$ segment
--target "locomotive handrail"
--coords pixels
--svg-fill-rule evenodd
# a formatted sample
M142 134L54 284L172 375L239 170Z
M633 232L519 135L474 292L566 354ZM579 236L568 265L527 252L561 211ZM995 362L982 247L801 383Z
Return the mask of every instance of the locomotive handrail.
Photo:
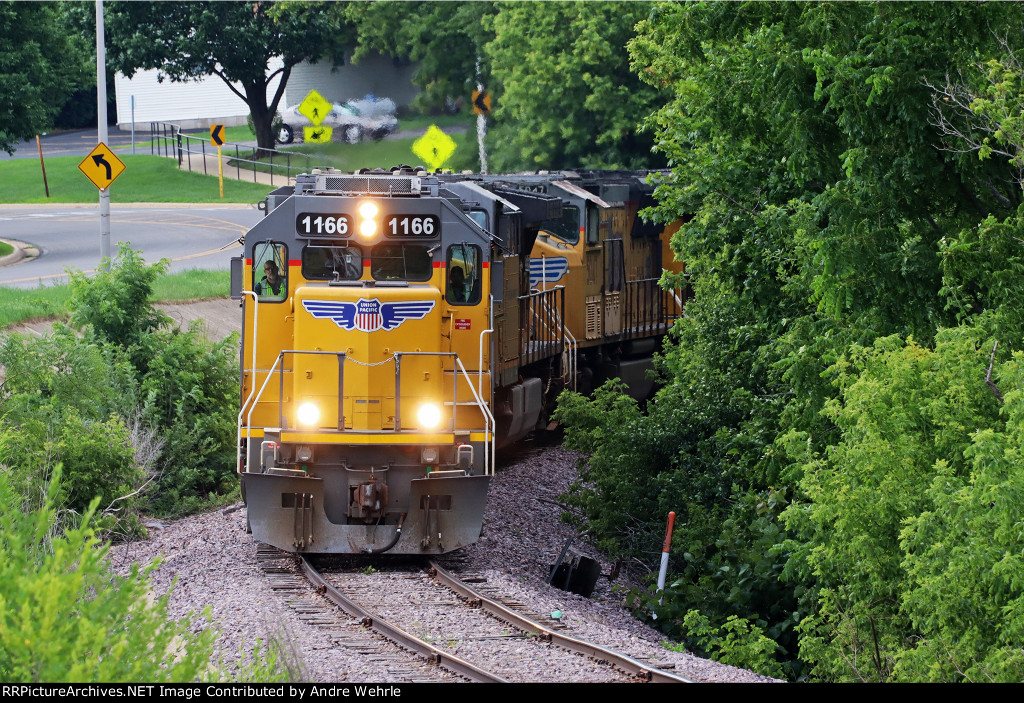
M241 474L241 446L242 416L247 406L254 399L255 389L256 357L258 334L258 313L259 297L255 292L242 290L241 295L252 295L255 302L255 306L253 314L252 369L253 377L249 395L241 404L236 424L237 430L236 435L236 473ZM246 427L247 435L251 435L251 423ZM242 342L244 345L244 338Z
M454 354L454 360L459 366L470 390L473 394L485 418L485 442L490 442L491 455L489 464L486 450L484 456L484 475L494 475L488 473L488 468L492 473L496 464L496 444L495 440L496 422L490 410L473 388L471 379L457 354Z
M557 310L550 310L546 301L541 303L554 317L556 322L561 326L563 334L568 339L568 343L563 351L567 351L567 374L571 380L573 390L576 389L576 358L579 342L564 323L561 316ZM563 308L564 306L564 297L563 299Z
M400 360L402 356L450 356L458 367L484 419L485 443L490 444L490 454L484 453L484 475L489 475L496 460L495 453L495 438L496 422L492 413L475 388L467 371L456 353L452 352L395 352L391 358L373 365L379 365L392 360L396 363L395 412L394 432L402 432L400 414L401 392ZM251 436L252 427L251 416L264 392L275 373L279 374L279 396L278 400L279 426L283 431L285 427L284 416L284 358L286 354L331 355L337 356L339 363L338 400L338 432L344 432L344 415L343 411L344 395L344 363L349 360L345 352L302 350L281 350L278 354L258 392L245 401L247 406L251 402L246 420L246 430ZM457 375L453 385L451 429L453 433L457 430ZM352 358L353 363L362 363ZM253 366L254 374L256 364L254 359ZM239 456L241 442L239 437Z
M557 345L557 354L565 350L566 327L564 321L565 286L559 285L549 290L532 290L527 295L519 296L518 300L527 305L526 317L536 330L546 332L545 339L535 340L537 344L535 349L531 350L528 335L521 340L520 353L525 363L531 363L547 356L553 356L552 349L545 344ZM562 309L560 314L549 303L552 298L556 299ZM557 329L552 329L552 320L557 320ZM540 315L541 310L545 313L545 318Z
M627 318L622 331L623 336L628 339L641 336L652 328L667 327L682 314L683 302L676 293L677 289L665 290L660 287L658 278L630 279L625 282L625 291L626 299L624 309ZM676 303L676 309L670 312L670 306L666 304L666 294Z

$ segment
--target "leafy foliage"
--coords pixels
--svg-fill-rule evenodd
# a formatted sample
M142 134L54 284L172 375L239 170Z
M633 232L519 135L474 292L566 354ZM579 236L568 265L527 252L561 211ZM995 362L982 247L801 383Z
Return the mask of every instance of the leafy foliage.
M130 364L114 348L104 348L76 336L70 329L57 324L51 336L35 339L7 336L0 345L0 363L7 373L0 398L0 460L8 472L12 483L23 495L25 509L42 505L42 492L56 465L63 464L65 481L58 495L61 507L73 514L83 515L94 497L116 510L97 519L97 527L111 529L117 512L124 512L118 528L130 532L138 531L134 516L139 501L127 497L145 482L123 419L130 416L136 393L136 384Z
M634 71L671 98L645 122L672 170L659 180L654 218L684 222L672 240L695 292L658 365L666 383L645 414L607 389L590 401L565 395L560 412L571 444L590 454L570 501L582 509L582 520L600 542L653 568L665 512L678 512L670 585L660 597L636 596L638 610L657 613L661 629L721 655L724 632L733 633L752 661L774 657L787 677L844 680L1004 680L1019 674L1019 660L1011 651L1017 631L1014 559L999 561L1000 577L969 577L1017 548L1008 532L991 553L967 537L966 525L996 529L1015 517L978 499L990 485L1016 491L997 457L1013 445L1007 378L1014 378L1021 335L1020 217L1014 122L1022 101L1014 55L1020 10L1013 5L718 3L664 4L654 6L629 45ZM982 98L944 115L936 90ZM986 136L1002 145L977 156ZM983 612L989 619L975 631L967 624ZM955 93L947 76L958 76L964 91ZM759 648L762 634L778 646Z
M351 60L356 63L371 51L377 51L394 57L413 61L416 65L412 80L421 90L413 104L424 111L441 109L452 99L468 98L479 83L489 84L490 67L482 47L494 36L486 29L483 20L497 12L494 2L404 2L384 1L369 3L349 3L334 5L332 9L339 19L354 24L357 32L356 49Z
M785 512L787 526L801 536L788 569L818 583L818 610L801 622L801 654L815 663L815 675L838 680L892 680L896 663L916 632L900 601L915 588L903 562L906 554L901 547L901 531L910 519L934 508L929 490L937 476L962 477L968 472L967 454L974 431L998 427L998 400L984 382L988 356L968 329L941 331L934 352L896 337L879 338L870 349L854 346L837 365L840 397L828 403L825 411L836 419L843 439L805 464L801 487L807 498Z
M776 644L773 640L765 636L756 625L751 625L748 620L741 619L734 615L727 618L721 627L716 627L711 624L709 619L696 610L689 610L684 618L683 626L688 642L692 642L690 648L723 663L753 670L764 675L778 677L782 676L782 669L773 656ZM684 651L682 646L670 646L677 651Z
M80 271L71 271L70 276L71 299L68 306L72 309L71 324L79 327L89 324L101 340L126 348L137 346L144 337L168 321L167 317L153 308L148 301L154 280L168 268L169 261L162 260L151 266L145 265L141 254L122 241L115 261L103 261L101 272L93 278Z
M351 36L347 26L338 24L321 3L233 2L195 2L170 4L155 2L113 2L106 5L106 25L110 38L107 61L117 70L129 76L139 69L158 69L173 81L187 81L215 75L249 106L259 148L274 148L272 124L293 67L304 60L314 63L325 55L338 62ZM271 59L280 57L282 66L270 71ZM267 94L273 80L279 81L272 97Z
M20 510L18 497L4 474L0 474L0 603L0 676L6 682L191 682L204 676L212 650L212 630L194 634L187 622L174 622L167 617L167 597L150 600L146 575L135 566L127 579L115 577L108 572L105 560L106 549L100 546L89 523L98 499L86 511L80 526L51 539L60 474L58 469L42 506L27 513Z
M66 484L58 495L62 509L81 516L94 497L100 497L104 511L96 520L96 528L137 533L137 513L144 509L170 516L194 511L212 497L233 492L234 432L237 409L237 361L234 336L210 345L198 327L185 331L167 327L168 319L148 303L153 283L167 262L147 266L138 253L123 245L115 262L92 277L72 272L71 321L84 326L80 335L58 323L51 336L37 339L9 335L0 342L0 362L6 373L0 396L0 458L28 507L40 505L42 487L58 464L63 464Z
M148 574L157 564L141 569L135 564L126 578L109 572L106 547L100 544L91 523L99 499L95 499L85 511L79 526L53 535L62 476L58 467L39 507L25 511L6 474L0 472L0 679L8 683L103 682L142 683L182 683L230 678L230 673L215 668L212 662L214 632L210 627L196 628L187 620L176 621L168 616L168 594L153 598ZM257 653L249 669L239 673L250 681L280 681L276 654Z
M159 429L165 444L158 464L160 473L156 490L150 496L149 507L164 515L186 514L201 506L211 494L225 494L234 490L235 434L238 409L237 335L231 335L218 343L208 344L197 326L187 331L162 329L146 338L140 346L140 355L148 360L139 385L143 419Z
M593 167L644 167L661 163L651 155L651 138L637 133L636 116L653 108L659 90L643 83L629 71L625 47L633 35L634 25L651 10L650 3L576 2L518 3L500 3L496 15L485 15L483 26L494 38L483 48L490 64L496 106L494 126L489 133L489 146L495 171Z
M0 7L0 82L3 86L0 96L0 148L11 154L19 142L49 130L55 117L67 99L83 81L88 82L90 58L88 46L77 33L65 27L59 3L1 2Z

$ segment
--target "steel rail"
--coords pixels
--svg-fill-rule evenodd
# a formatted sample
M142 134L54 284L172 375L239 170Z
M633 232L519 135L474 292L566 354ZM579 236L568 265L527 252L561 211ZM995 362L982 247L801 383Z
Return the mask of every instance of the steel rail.
M443 651L411 635L383 620L345 596L336 588L325 580L306 557L302 557L301 564L304 575L330 600L346 612L360 619L363 625L372 629L390 640L398 643L402 646L424 656L433 663L444 667L466 677L475 682L494 683L508 683L508 681L459 658Z
M569 637L552 630L493 600L473 589L431 560L430 564L438 579L445 585L468 600L478 602L485 611L525 631L535 633L544 640L563 648L608 663L636 676L642 680L655 683L694 683L689 679L657 669L651 668L632 658L597 645Z

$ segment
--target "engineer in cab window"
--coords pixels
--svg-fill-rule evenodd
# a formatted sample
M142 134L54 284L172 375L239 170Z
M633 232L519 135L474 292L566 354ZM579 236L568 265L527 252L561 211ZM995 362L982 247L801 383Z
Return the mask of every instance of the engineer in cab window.
M448 271L448 278L446 296L447 302L454 305L474 305L480 302L480 248L474 245L458 244L449 247L446 267Z
M285 278L281 274L278 264L273 260L267 260L264 265L264 275L255 285L254 292L261 297L269 297L280 298L284 297L286 290Z

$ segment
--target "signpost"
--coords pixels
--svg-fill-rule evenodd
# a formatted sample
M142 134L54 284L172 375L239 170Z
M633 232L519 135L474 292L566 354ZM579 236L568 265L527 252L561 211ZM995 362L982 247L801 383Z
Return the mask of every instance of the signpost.
M457 145L451 137L439 129L436 125L432 125L425 134L414 142L412 149L415 155L422 159L431 170L436 170L450 158L456 149Z
M305 126L303 132L303 141L315 143L329 143L332 139L333 127L320 125L334 107L315 90L311 90L300 104L298 108L299 112L312 122L313 126Z
M488 92L480 90L472 91L472 100L475 114L480 115L488 115L491 111L491 97Z
M218 172L219 176L220 198L224 199L223 178L223 163L221 147L224 143L224 124L210 125L211 144L217 147Z
M124 172L126 166L102 141L79 163L78 167L100 191L106 190L115 179Z

